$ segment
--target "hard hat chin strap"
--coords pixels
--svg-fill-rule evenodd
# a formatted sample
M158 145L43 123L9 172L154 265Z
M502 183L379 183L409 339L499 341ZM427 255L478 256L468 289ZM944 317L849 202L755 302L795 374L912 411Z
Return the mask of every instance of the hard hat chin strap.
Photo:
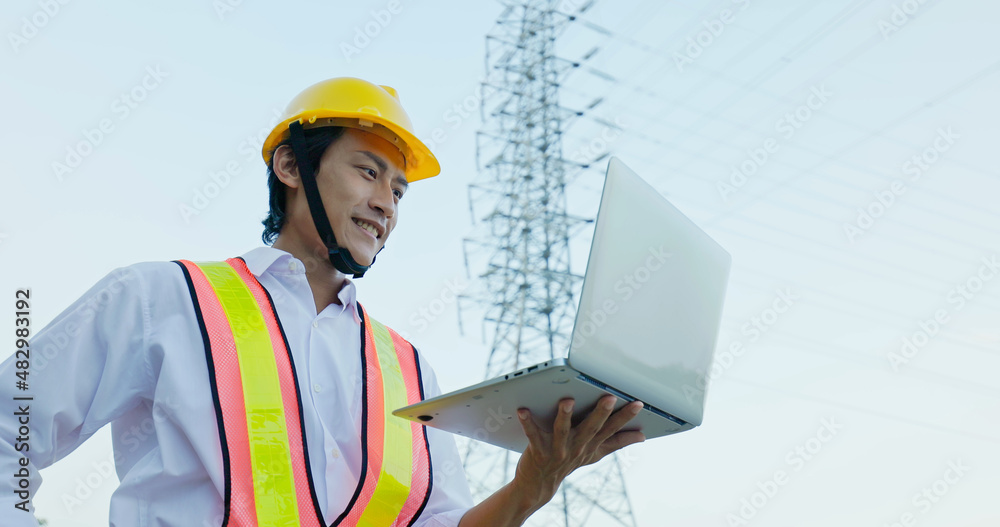
M338 270L346 274L352 274L354 278L361 278L370 267L359 263L353 258L347 248L338 246L337 242L323 205L305 143L305 137L301 123L297 120L289 123L290 137L290 142L296 161L300 177L302 181L308 205L315 227L328 252L329 261Z

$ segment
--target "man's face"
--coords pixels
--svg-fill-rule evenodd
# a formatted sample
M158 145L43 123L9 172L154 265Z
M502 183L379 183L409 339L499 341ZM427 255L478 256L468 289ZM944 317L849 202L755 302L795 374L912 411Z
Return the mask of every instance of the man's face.
M393 229L398 219L398 204L407 186L404 172L405 160L401 152L389 142L377 135L349 127L342 136L326 149L320 161L316 176L317 184L338 245L347 249L359 264L370 265Z

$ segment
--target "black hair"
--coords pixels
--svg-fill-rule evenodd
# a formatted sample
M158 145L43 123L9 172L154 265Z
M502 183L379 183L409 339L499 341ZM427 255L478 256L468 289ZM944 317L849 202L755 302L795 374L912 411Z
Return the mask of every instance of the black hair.
M279 234L286 220L285 210L286 202L286 185L279 180L273 169L273 157L276 150L283 145L290 145L290 139L286 138L267 154L270 159L267 169L267 182L269 193L269 211L267 216L262 222L264 228L262 239L265 244L271 245ZM319 127L304 130L307 154L316 172L320 170L320 161L327 148L339 139L347 129L343 127Z

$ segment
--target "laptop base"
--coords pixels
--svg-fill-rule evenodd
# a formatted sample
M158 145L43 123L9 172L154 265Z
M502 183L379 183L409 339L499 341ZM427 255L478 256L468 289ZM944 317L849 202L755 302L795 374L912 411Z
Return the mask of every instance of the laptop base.
M584 419L595 407L599 399L608 394L616 395L615 411L636 399L572 368L564 359L555 359L451 393L443 395L394 411L394 415L436 428L522 453L528 442L516 414L517 409L524 407L530 410L536 423L544 429L551 429L557 413L557 402L564 398L573 398L575 403L572 421L574 426ZM645 403L639 414L625 425L621 430L641 430L647 439L668 435L692 429L693 425Z

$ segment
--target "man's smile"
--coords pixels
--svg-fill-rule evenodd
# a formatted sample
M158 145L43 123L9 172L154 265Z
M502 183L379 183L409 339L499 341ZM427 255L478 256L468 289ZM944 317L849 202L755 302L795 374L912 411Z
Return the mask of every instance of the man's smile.
M366 232L372 235L376 239L381 239L384 228L380 225L356 218L352 218L353 222Z

